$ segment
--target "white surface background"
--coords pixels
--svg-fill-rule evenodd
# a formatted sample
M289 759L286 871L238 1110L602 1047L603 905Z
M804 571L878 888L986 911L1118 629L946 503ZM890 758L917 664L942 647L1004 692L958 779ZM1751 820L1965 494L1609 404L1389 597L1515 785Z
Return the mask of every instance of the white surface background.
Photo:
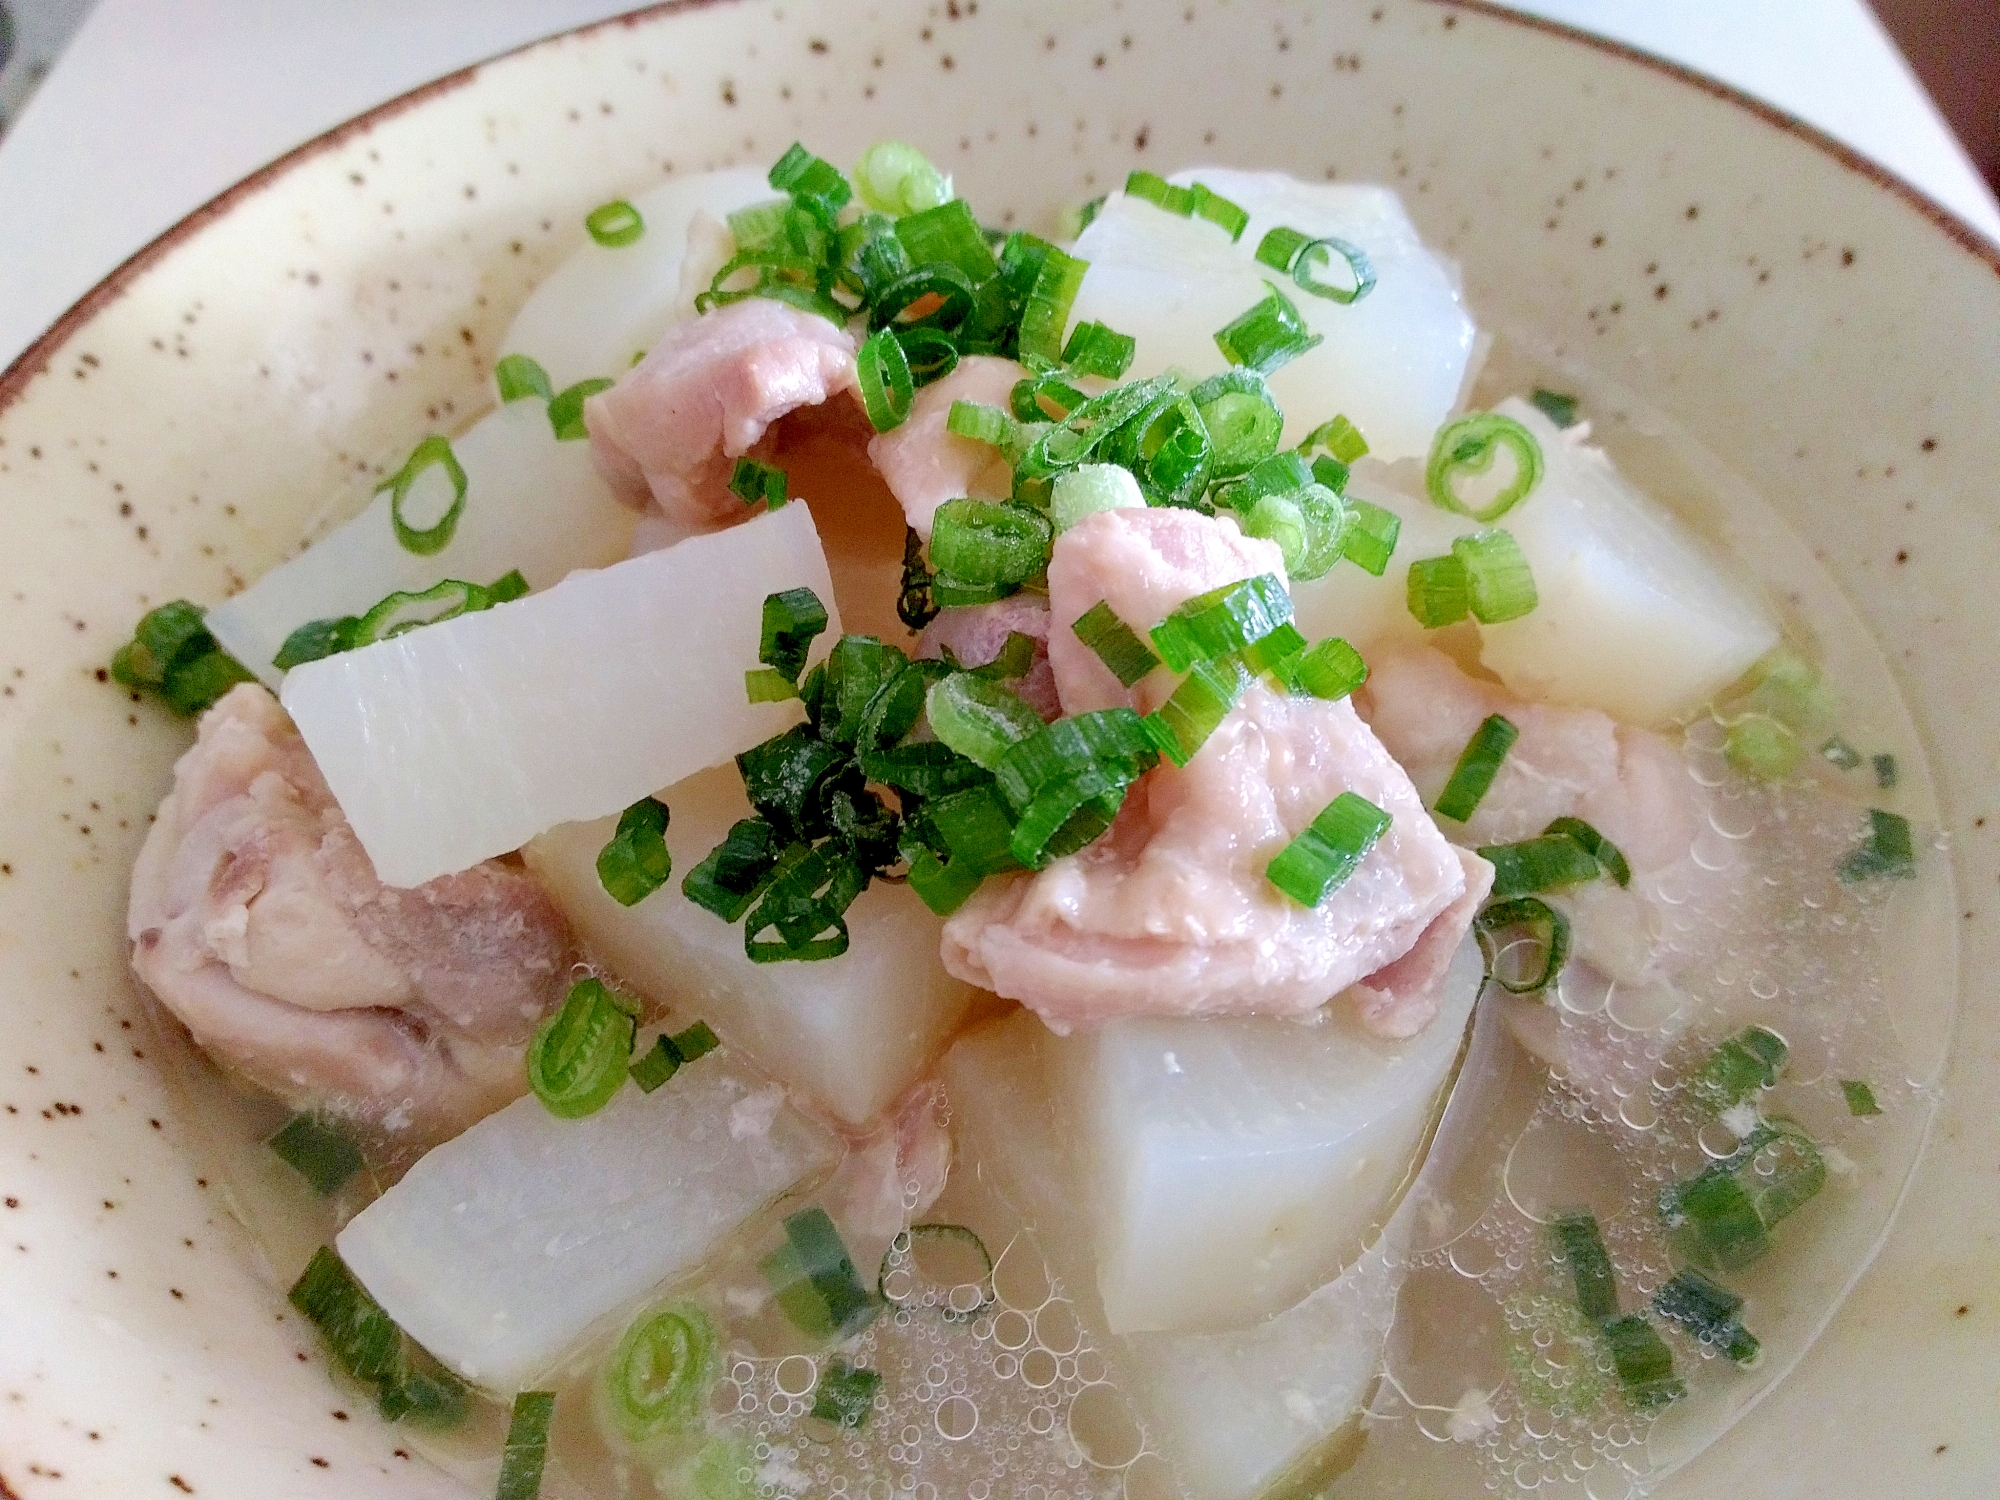
M619 0L101 0L0 146L0 366L4 366L108 271L192 209L284 151L367 108L439 75L528 41L630 8ZM2000 239L2000 209L1864 0L1519 0L1515 7L1593 30L1709 73L1805 119L1895 171L1995 239ZM23 13L56 0L14 0Z

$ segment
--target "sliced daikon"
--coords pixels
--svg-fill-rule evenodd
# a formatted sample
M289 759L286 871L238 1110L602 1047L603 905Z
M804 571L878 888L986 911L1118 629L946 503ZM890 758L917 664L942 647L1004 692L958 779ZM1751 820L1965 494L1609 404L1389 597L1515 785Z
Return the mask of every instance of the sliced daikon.
M1468 943L1439 1016L1414 1037L1397 1043L1368 1035L1345 1003L1330 1005L1312 1025L1273 1017L1131 1018L1058 1039L1050 1047L1059 1099L1079 1149L1099 1290L1110 1329L1118 1333L1227 1327L1289 1307L1355 1257L1371 1229L1381 1224L1431 1122L1439 1087L1456 1057L1482 970Z
M698 216L711 235L731 211L778 197L760 170L732 168L672 178L629 199L643 220L643 233L629 244L605 246L588 239L540 283L521 307L501 344L501 354L527 354L543 367L556 391L588 377L617 377L673 323L694 315L693 295L707 286L708 275L700 277L700 286L687 285L691 233Z
M1524 698L1597 708L1624 722L1658 727L1699 708L1778 642L1778 626L1769 611L1668 512L1621 477L1603 451L1558 428L1528 402L1510 398L1495 409L1526 426L1542 447L1545 474L1533 490L1497 523L1514 535L1534 574L1539 601L1532 613L1509 623L1482 627L1482 662Z
M748 703L743 674L757 665L764 597L789 588L810 587L826 605L830 619L820 649L841 631L824 556L807 507L794 503L740 525L570 578L542 593L298 667L286 678L282 699L383 882L408 887L512 850L549 827L606 815L784 730L801 716L798 702Z
M558 1119L532 1096L522 1098L423 1157L404 1178L347 1225L336 1239L339 1253L361 1283L418 1342L468 1379L504 1394L531 1382L597 1319L696 1267L744 1221L794 1186L833 1167L840 1150L829 1134L783 1099L780 1087L744 1072L724 1050L691 1063L650 1095L629 1084L602 1111L578 1120Z
M906 1089L939 1053L971 1003L972 989L945 972L939 956L940 922L906 885L874 882L846 912L852 946L841 957L813 962L752 963L745 954L741 924L729 924L681 895L679 879L723 839L733 821L752 815L735 766L721 766L688 778L661 794L671 813L667 836L675 872L671 883L631 908L619 906L601 887L594 862L615 828L615 818L558 826L529 843L523 855L591 952L638 992L682 1018L707 1020L727 1042L849 1124L866 1123Z
M1209 220L1181 217L1121 192L1112 193L1076 243L1075 253L1090 263L1073 307L1074 320L1098 319L1138 340L1131 376L1151 376L1175 367L1204 376L1228 367L1212 336L1279 285L1323 342L1276 372L1270 387L1286 417L1284 443L1297 444L1312 427L1339 413L1355 422L1381 459L1420 456L1458 399L1477 335L1450 268L1424 247L1395 194L1385 188L1300 182L1282 174L1213 168L1174 174L1177 185L1199 181L1249 212L1251 220L1238 242ZM1365 252L1378 278L1370 292L1348 305L1302 291L1287 274L1254 259L1263 235L1278 225L1347 241ZM1336 257L1317 274L1336 285L1347 285L1347 267Z
M557 441L540 400L521 400L495 410L451 442L452 453L466 474L465 503L449 542L435 554L419 555L399 543L391 519L391 494L379 492L360 514L207 614L207 624L222 646L275 690L284 674L272 664L289 633L307 621L361 614L392 592L423 590L446 578L484 585L517 568L537 590L551 585L576 568L602 567L626 555L637 516L614 498L591 462L588 443ZM422 529L453 503L453 484L444 466L432 465L415 478L401 512Z

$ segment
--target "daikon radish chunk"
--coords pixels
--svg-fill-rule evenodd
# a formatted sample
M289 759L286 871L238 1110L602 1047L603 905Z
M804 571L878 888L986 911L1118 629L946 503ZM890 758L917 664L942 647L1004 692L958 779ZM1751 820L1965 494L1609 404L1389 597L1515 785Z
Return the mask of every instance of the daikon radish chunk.
M592 377L616 378L673 323L694 315L693 296L707 286L686 286L691 233L698 216L712 233L732 211L779 196L760 170L733 168L672 178L629 199L643 221L643 233L629 244L605 246L588 239L537 286L522 306L501 342L501 355L521 353L540 363L556 391Z
M405 1177L340 1231L336 1246L346 1265L401 1326L437 1357L475 1383L504 1395L532 1382L597 1319L696 1267L743 1222L793 1186L832 1168L840 1153L831 1135L785 1101L781 1087L747 1073L724 1050L687 1065L651 1095L628 1083L603 1110L581 1119L558 1119L535 1096L524 1097L424 1156Z
M1532 612L1514 621L1482 628L1482 662L1521 697L1598 709L1626 723L1658 728L1699 708L1777 643L1779 630L1770 612L1670 514L1624 479L1601 450L1587 445L1575 431L1564 432L1528 403L1512 397L1495 409L1526 426L1542 448L1545 474L1535 488L1497 523L1513 534L1532 570L1540 602Z
M1401 523L1397 544L1382 577L1373 576L1350 561L1342 561L1320 579L1291 582L1296 627L1312 642L1334 635L1346 639L1366 656L1373 647L1384 644L1421 641L1428 634L1409 612L1407 592L1408 565L1413 559L1449 554L1453 539L1476 529L1462 517L1434 506L1423 495L1422 466L1409 460L1388 468L1365 460L1354 471L1346 493L1395 513Z
M545 592L295 668L281 697L384 884L409 887L515 849L550 826L603 816L783 731L801 715L799 702L747 703L743 674L756 666L765 596L794 587L812 588L829 610L821 650L841 631L826 564L808 508L792 504L743 524L568 579Z
M703 1018L733 1047L849 1125L866 1123L903 1092L940 1052L972 1002L972 989L946 973L939 958L940 921L906 885L874 881L845 913L853 943L841 957L811 962L754 963L745 955L742 924L730 924L682 896L678 883L750 810L734 765L701 772L660 794L671 812L667 838L675 874L670 884L628 909L604 892L594 861L615 829L615 818L557 826L528 844L523 856L589 950L642 996L673 1011L677 1025Z
M1097 1284L1112 1332L1223 1328L1284 1309L1356 1257L1369 1231L1382 1222L1431 1121L1438 1090L1456 1058L1481 971L1474 952L1469 972L1453 973L1444 1011L1413 1038L1395 1043L1368 1034L1347 1004L1330 1005L1313 1025L1275 1017L1130 1018L1056 1040L1051 1049L1057 1087L1076 1141L1092 1222Z
M284 676L272 661L291 632L304 622L363 613L393 591L421 591L447 578L485 586L517 568L535 589L549 587L574 569L606 566L626 555L636 517L617 501L591 462L588 443L556 441L541 401L525 400L502 406L451 442L451 451L467 476L464 507L445 547L426 556L411 551L398 540L391 519L392 494L379 492L360 514L207 614L206 623L223 647L275 690ZM412 482L401 508L406 521L422 530L453 504L453 484L444 465L431 465Z
M1279 286L1323 343L1276 371L1270 388L1286 418L1283 443L1294 446L1316 425L1341 412L1356 423L1380 459L1421 456L1458 398L1477 335L1450 268L1424 247L1394 192L1378 187L1303 183L1279 173L1204 168L1178 173L1169 180L1182 186L1198 180L1250 213L1250 224L1235 243L1215 223L1174 215L1144 200L1113 192L1075 244L1075 254L1091 263L1073 307L1073 321L1100 320L1138 340L1130 377L1153 376L1177 367L1203 377L1229 367L1212 336ZM1263 235L1277 226L1348 241L1366 254L1378 278L1372 290L1347 305L1306 292L1286 273L1254 259ZM1337 256L1316 271L1319 279L1344 288L1352 284L1346 265Z

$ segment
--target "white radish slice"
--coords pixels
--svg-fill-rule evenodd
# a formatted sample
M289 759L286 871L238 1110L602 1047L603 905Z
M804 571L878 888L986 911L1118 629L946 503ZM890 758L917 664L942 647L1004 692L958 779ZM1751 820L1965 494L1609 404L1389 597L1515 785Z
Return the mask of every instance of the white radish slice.
M1512 397L1494 409L1524 425L1542 447L1545 474L1532 491L1496 523L1513 535L1531 567L1540 601L1530 615L1482 630L1482 662L1520 697L1598 709L1625 723L1661 727L1699 708L1776 644L1780 633L1771 613L1669 513L1623 478L1600 448L1587 446L1579 432L1563 432L1529 403Z
M206 623L222 646L275 690L285 675L271 663L292 630L309 621L361 614L392 592L424 590L446 578L485 585L518 568L533 588L546 588L577 568L601 567L626 555L636 517L614 497L591 462L588 442L556 440L541 401L523 400L501 407L450 442L467 478L464 509L446 547L421 556L400 544L391 521L392 495L379 492L360 514L207 614ZM441 464L419 474L404 499L402 515L422 528L453 503L452 483Z
M826 1131L784 1101L780 1087L745 1073L724 1050L689 1064L651 1095L628 1083L602 1111L581 1119L558 1119L533 1095L520 1099L423 1157L404 1178L343 1228L335 1243L344 1263L402 1328L446 1364L486 1389L509 1394L536 1379L597 1320L696 1267L744 1221L795 1185L834 1166L840 1148Z
M1276 372L1270 387L1287 419L1283 441L1291 446L1332 415L1347 414L1383 460L1421 455L1459 397L1477 334L1450 267L1424 247L1394 191L1378 187L1305 183L1279 173L1204 168L1177 173L1169 180L1184 185L1199 180L1252 215L1238 242L1207 220L1183 218L1120 192L1112 193L1076 243L1075 254L1090 262L1073 309L1073 320L1098 319L1138 340L1132 377L1156 375L1176 367L1205 377L1228 367L1212 335L1265 297L1267 283L1278 285L1324 342ZM1287 274L1254 259L1263 235L1280 224L1316 237L1335 236L1360 247L1371 260L1379 280L1368 294L1347 305L1302 291ZM1347 267L1337 258L1319 271L1321 279L1346 286Z
M759 170L733 168L672 178L627 200L639 211L645 228L637 240L622 246L605 246L588 239L537 286L521 307L500 346L502 355L520 353L537 360L558 392L581 379L618 377L673 323L694 315L693 296L707 285L689 286L685 277L693 225L700 215L718 223L738 209L780 196Z
M543 593L300 666L284 681L283 701L384 884L410 887L516 848L558 824L601 817L781 732L802 714L798 701L747 703L743 675L757 665L764 597L793 587L811 588L828 608L830 629L816 643L820 651L841 632L825 559L807 507L791 504L741 525L569 578Z
M754 963L745 955L742 923L726 923L682 896L679 882L750 810L734 765L704 771L661 794L671 813L667 839L675 873L670 884L628 909L604 893L594 861L615 829L613 818L556 827L528 844L523 855L591 953L645 997L672 1010L679 1025L700 1017L774 1076L811 1097L848 1125L867 1123L907 1089L941 1051L971 1002L973 990L945 972L938 953L941 922L906 885L874 882L846 912L852 946L841 957L811 962Z

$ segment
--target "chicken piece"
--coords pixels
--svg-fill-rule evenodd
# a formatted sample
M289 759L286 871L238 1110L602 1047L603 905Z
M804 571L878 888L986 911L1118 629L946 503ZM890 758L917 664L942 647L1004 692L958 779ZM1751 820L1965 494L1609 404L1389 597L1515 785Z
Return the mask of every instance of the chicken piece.
M876 1126L865 1133L849 1133L847 1156L819 1191L821 1201L839 1227L857 1267L877 1267L900 1233L923 1215L943 1190L951 1163L953 1141L945 1120L945 1099L935 1083L920 1083L882 1114Z
M1007 684L1046 721L1052 721L1062 713L1048 649L1050 614L1047 598L1033 594L1018 594L989 604L943 609L922 632L917 651L918 658L942 660L947 649L960 665L969 668L986 665L997 658L1011 634L1021 633L1037 642L1030 671Z
M1499 685L1470 678L1440 652L1422 647L1386 651L1372 660L1370 680L1355 696L1361 713L1429 802L1442 790L1466 745L1487 715L1503 714L1520 733L1461 835L1474 846L1532 838L1558 816L1582 817L1619 848L1632 870L1629 889L1603 880L1572 888L1555 899L1571 912L1577 953L1620 982L1658 981L1677 971L1715 924L1703 915L1715 894L1729 886L1718 870L1731 856L1726 839L1703 839L1704 863L1694 858L1695 844L1709 826L1706 792L1690 775L1677 746L1658 734L1616 723L1598 711L1523 703Z
M1457 849L1466 884L1463 893L1431 922L1409 952L1352 987L1349 994L1363 1025L1372 1035L1401 1040L1419 1034L1437 1014L1442 1004L1447 976L1476 914L1491 889L1494 876L1493 865L1467 850Z
M1009 409L1012 387L1029 373L1013 361L990 356L971 356L962 359L950 374L918 391L904 423L869 440L868 455L903 509L908 525L928 542L936 509L946 501L963 497L1006 499L1012 494L1013 468L995 447L950 433L946 426L953 402L963 401Z
M518 868L493 860L408 890L382 886L297 732L265 688L243 684L202 719L196 745L182 759L134 871L127 925L138 975L215 1058L294 1104L319 1108L428 1141L444 1139L525 1092L524 1045L542 1018L562 998L576 954L563 921L535 881Z
M755 513L727 488L734 460L749 450L775 421L798 408L821 404L840 392L858 391L853 338L828 320L765 297L749 297L671 328L617 384L586 401L584 415L599 470L618 493L639 507L651 496L668 518L690 531L713 530Z
M1151 711L1170 694L1176 679L1162 667L1131 689L1126 688L1072 629L1077 619L1103 600L1141 640L1182 602L1210 589L1269 573L1285 581L1281 550L1275 542L1245 537L1231 520L1174 508L1121 508L1088 515L1057 538L1048 569L1050 618L1049 651L1063 710L1071 715L1120 705Z

